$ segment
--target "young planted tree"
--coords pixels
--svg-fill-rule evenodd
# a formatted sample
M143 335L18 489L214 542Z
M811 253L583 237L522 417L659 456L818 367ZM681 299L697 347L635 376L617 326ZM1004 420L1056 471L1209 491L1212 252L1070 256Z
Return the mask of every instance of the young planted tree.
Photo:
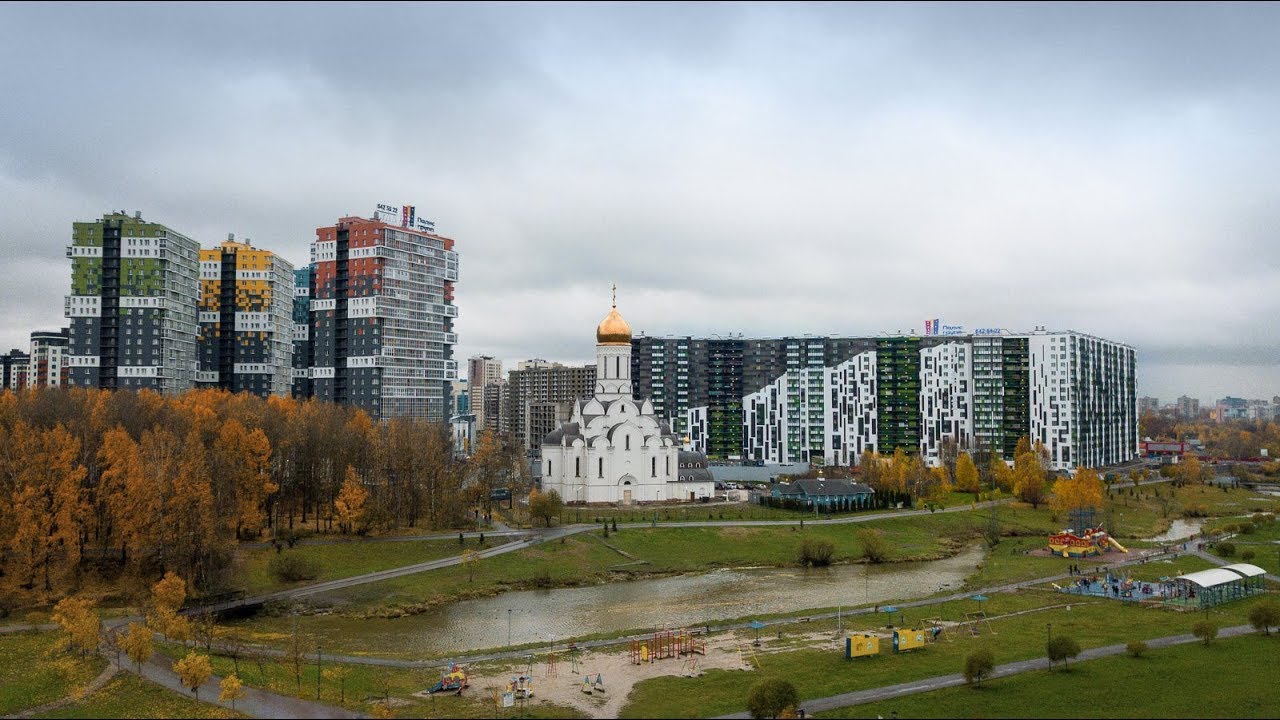
M1081 651L1079 644L1075 639L1064 635L1060 635L1052 638L1047 644L1046 649L1051 666L1055 662L1063 662L1065 666L1070 659L1079 655Z
M68 634L71 647L75 649L82 655L86 655L96 650L99 643L101 624L99 617L93 610L94 602L87 599L65 598L58 602L51 617Z
M1192 632L1194 636L1202 640L1206 646L1210 645L1216 637L1218 633L1218 626L1211 621L1207 620L1196 622L1193 627Z
M1273 626L1280 626L1280 603L1271 599L1260 602L1250 609L1248 618L1252 626L1256 629L1263 630L1265 634L1269 636L1269 628Z
M234 672L222 679L219 685L219 702L230 702L233 712L235 709L235 702L240 699L246 697L246 692L241 681Z
M790 682L776 678L767 678L757 682L750 688L746 701L748 711L752 718L779 718L783 711L797 706L800 700L798 691Z
M967 683L976 687L980 687L983 679L989 675L994 669L994 654L988 649L981 649L970 654L966 657L964 669L964 676Z
M178 676L183 686L188 688L192 691L194 696L198 699L198 688L212 676L212 669L208 656L199 654L193 649L185 657L174 662L173 669Z
M128 631L120 641L121 646L140 674L142 664L148 661L153 653L153 632L142 624L134 622L128 625Z
M551 490L544 492L533 490L530 494L529 504L531 516L538 518L542 518L546 526L550 527L552 519L559 515L563 507L563 501L557 491Z
M338 684L340 691L340 703L345 703L345 681L350 674L350 670L347 666L337 665L323 670L322 674L325 679Z

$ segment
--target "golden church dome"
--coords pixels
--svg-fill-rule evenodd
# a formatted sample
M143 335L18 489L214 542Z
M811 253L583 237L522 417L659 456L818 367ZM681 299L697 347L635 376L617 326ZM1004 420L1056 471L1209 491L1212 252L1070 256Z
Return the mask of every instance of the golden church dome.
M631 328L618 312L615 305L611 310L607 317L600 323L597 329L597 345L630 345L632 337Z

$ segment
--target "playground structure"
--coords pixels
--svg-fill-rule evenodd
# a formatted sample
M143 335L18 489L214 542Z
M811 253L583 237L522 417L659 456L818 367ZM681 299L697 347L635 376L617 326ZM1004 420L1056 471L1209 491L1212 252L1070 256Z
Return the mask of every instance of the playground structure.
M655 631L649 639L630 641L630 660L632 664L640 664L662 659L679 658L695 654L706 655L705 641L697 637L686 628L677 631L669 630Z
M589 695L596 693L604 694L606 690L603 681L602 674L597 674L593 682L589 674L583 677L582 688L582 693Z
M941 637L951 641L950 636L944 633L944 627L942 617L932 617L930 618L924 618L921 622L927 625L926 631L927 635L928 642L935 642Z
M982 627L985 626L986 630L989 634L995 635L996 634L984 610L983 611L965 612L965 623L970 629L971 636L977 636L982 634Z
M1082 577L1070 583L1065 587L1054 585L1061 590L1073 594L1131 601L1162 600L1170 596L1168 583L1136 580L1130 576L1108 571L1104 576L1090 576Z
M852 635L846 638L845 657L848 659L878 655L879 651L879 637L872 634L862 633L857 635Z
M1060 533L1048 536L1048 549L1056 556L1067 558L1082 558L1100 555L1105 552L1109 552L1113 548L1123 553L1129 551L1113 538L1101 527L1090 527L1078 533L1069 528Z
M462 667L455 663L451 662L447 671L443 672L440 682L433 686L426 691L430 694L444 691L461 692L462 689L469 686L468 675Z
M506 687L506 692L512 694L514 698L522 700L534 697L533 686L533 679L530 675L522 673L518 676L513 676Z

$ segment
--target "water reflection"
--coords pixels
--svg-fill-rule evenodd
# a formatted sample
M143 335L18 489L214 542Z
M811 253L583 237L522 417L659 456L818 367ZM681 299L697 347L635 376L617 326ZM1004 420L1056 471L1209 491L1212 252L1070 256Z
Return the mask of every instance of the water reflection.
M1172 521L1169 529L1163 533L1142 539L1157 542L1170 542L1182 540L1199 533L1203 524L1203 520L1197 519L1187 519L1177 518Z
M576 636L647 628L693 626L757 614L789 612L807 608L899 602L959 587L985 556L981 545L971 545L955 556L944 560L874 566L854 565L811 570L789 568L727 569L704 573L576 588L512 592L491 598L453 603L423 614L404 618L360 621L360 638L350 637L351 620L334 617L310 617L307 628L326 646L411 656L432 655L506 646L510 618L510 643L552 642Z

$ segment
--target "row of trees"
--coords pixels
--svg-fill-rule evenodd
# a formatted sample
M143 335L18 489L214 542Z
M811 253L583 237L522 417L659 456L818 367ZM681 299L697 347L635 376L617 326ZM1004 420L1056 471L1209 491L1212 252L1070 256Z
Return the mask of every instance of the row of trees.
M858 468L861 480L878 491L904 493L927 502L939 501L952 491L979 493L984 487L1008 492L1037 507L1047 500L1050 465L1048 450L1038 441L1033 444L1028 437L1022 437L1017 444L1012 468L996 454L990 454L990 460L982 471L969 453L959 450L952 442L943 453L943 465L932 468L927 467L919 454L910 455L900 447L888 458L867 450L862 454Z
M1206 454L1217 457L1232 458L1251 458L1261 456L1261 449L1266 448L1270 457L1280 457L1280 423L1272 421L1233 420L1219 423L1199 420L1173 418L1155 413L1146 413L1139 418L1139 431L1141 436L1161 440L1182 441L1192 438L1198 439L1204 444Z
M199 589L220 585L237 539L289 536L304 528L314 532L367 532L402 527L453 528L468 523L473 505L487 509L496 484L526 482L520 450L486 433L469 462L454 462L451 433L444 424L405 419L374 423L363 411L330 403L201 390L170 397L148 391L114 392L80 389L36 389L20 393L0 392L0 597L19 602L61 595L79 586L84 572L120 573L143 582L171 569Z

